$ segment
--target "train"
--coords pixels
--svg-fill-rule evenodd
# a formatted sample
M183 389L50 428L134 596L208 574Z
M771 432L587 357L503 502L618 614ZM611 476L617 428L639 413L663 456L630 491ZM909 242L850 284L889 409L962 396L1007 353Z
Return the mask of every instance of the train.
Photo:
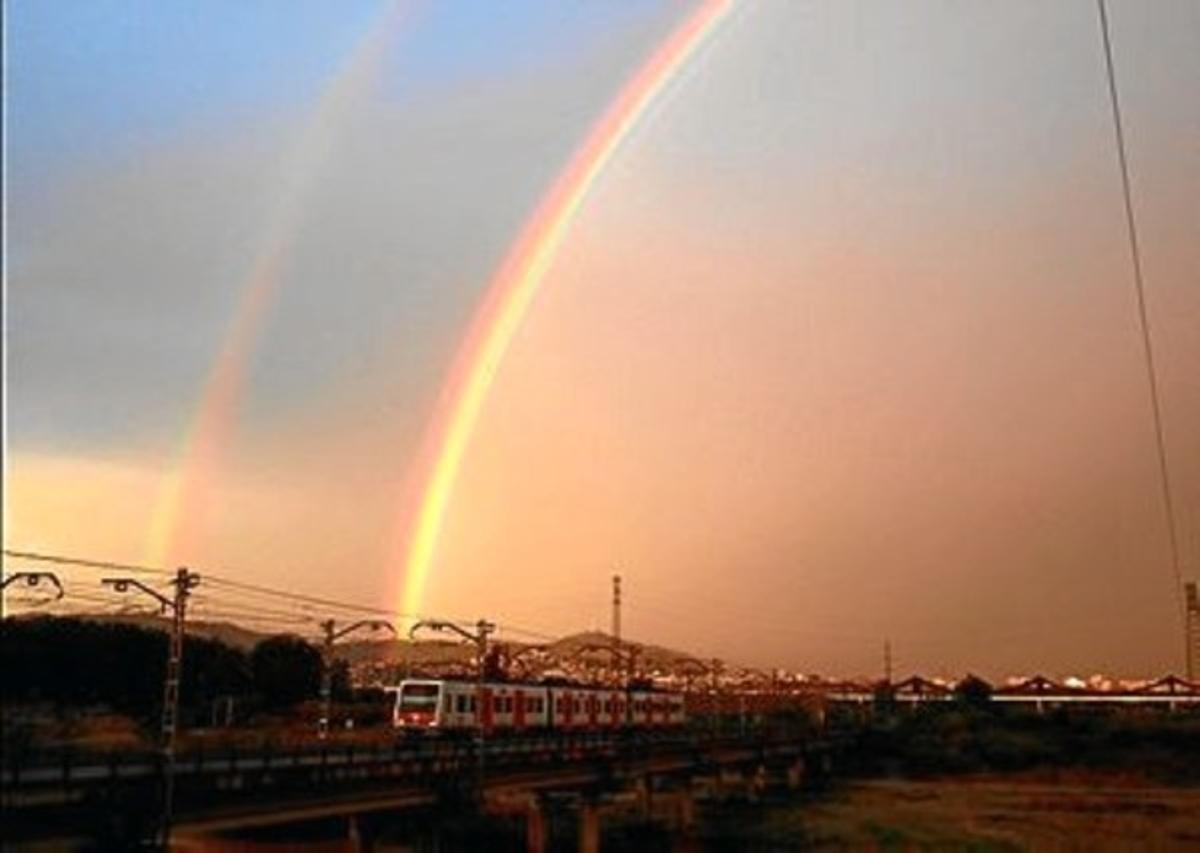
M683 726L686 721L683 693L642 689L625 690L574 686L551 686L526 683L479 683L474 681L441 679L404 679L395 691L393 726L401 731L426 733L476 731L481 727L486 732L518 732L542 730L571 731L596 731L629 728L657 729Z

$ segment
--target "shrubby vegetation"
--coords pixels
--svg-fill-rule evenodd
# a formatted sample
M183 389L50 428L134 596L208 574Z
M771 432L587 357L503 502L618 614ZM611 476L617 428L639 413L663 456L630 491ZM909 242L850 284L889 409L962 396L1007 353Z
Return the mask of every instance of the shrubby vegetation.
M1051 769L1072 769L1126 772L1149 775L1164 781L1191 784L1200 782L1200 716L1193 711L1154 709L1051 708L1039 713L1036 709L993 703L985 692L973 685L950 702L933 702L907 709L881 701L869 721L862 727L853 755L860 771L871 774L920 775Z
M0 621L0 669L4 674L3 701L7 709L38 706L59 714L80 711L106 711L130 717L149 729L156 725L161 711L168 636L162 631L125 624L73 618L39 617ZM268 638L248 652L215 640L188 636L184 645L184 663L180 697L181 719L185 726L208 725L230 699L239 718L261 710L276 712L318 696L322 667L320 651L295 635ZM351 691L344 666L334 672L335 697L348 698Z
M250 655L250 670L252 674L252 681L257 693L266 707L275 708L290 706L317 695L319 689L323 666L321 653L314 647L297 636L280 635L266 639L256 645Z

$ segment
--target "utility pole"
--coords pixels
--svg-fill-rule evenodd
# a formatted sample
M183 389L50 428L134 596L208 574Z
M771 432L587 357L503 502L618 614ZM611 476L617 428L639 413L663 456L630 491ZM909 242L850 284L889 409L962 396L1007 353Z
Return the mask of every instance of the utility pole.
M482 800L484 793L483 785L485 776L485 731L483 719L484 715L484 680L488 643L488 636L496 630L496 625L481 618L475 624L474 634L453 622L442 620L421 620L414 624L408 633L410 641L414 640L416 632L422 628L437 631L450 631L475 644L478 662L476 684L477 691L476 710L477 789L477 795Z
M893 666L892 651L890 639L885 639L884 646L884 684L890 686L893 681Z
M710 670L712 698L712 702L711 706L712 712L711 723L714 736L717 732L718 726L718 706L719 678L722 667L722 661L716 657L711 660Z
M322 650L321 714L318 724L318 738L325 739L328 735L331 710L333 647L335 641L359 629L367 628L373 631L385 629L396 635L396 630L392 624L384 620L364 620L356 622L340 630L335 630L336 624L332 618L319 623L325 635Z
M1186 641L1187 645L1186 667L1187 679L1193 682L1200 678L1200 587L1194 582L1188 582L1185 587L1187 617L1185 626L1187 633Z
M621 642L621 578L620 574L614 574L612 578L612 627L611 631L615 648L619 649Z
M168 657L164 690L161 731L164 762L162 823L160 829L159 841L163 850L168 849L173 815L175 746L178 718L178 709L187 600L191 590L200 583L200 576L184 568L179 568L172 583L174 589L173 596L169 598L133 578L103 578L102 584L112 586L116 592L123 593L133 588L157 600L164 612L170 610L172 617L172 628L169 638Z

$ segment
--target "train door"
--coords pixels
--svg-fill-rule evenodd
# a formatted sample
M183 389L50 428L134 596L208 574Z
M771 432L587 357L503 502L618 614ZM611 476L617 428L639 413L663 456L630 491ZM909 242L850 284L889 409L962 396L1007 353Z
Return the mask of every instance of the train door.
M526 694L520 689L514 690L514 703L513 728L518 729L522 729L526 727Z
M493 701L492 689L484 686L480 691L480 706L478 710L481 725L485 732L490 732L493 728L495 723Z

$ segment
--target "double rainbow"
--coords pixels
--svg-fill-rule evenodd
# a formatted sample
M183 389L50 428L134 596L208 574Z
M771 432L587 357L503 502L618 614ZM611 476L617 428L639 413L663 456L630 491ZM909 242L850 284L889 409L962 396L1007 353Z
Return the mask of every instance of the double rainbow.
M472 434L505 354L587 196L624 141L629 137L657 98L718 27L731 10L734 0L708 0L679 25L623 88L545 196L494 275L443 390L441 406L431 427L423 491L414 512L403 521L406 552L401 613L419 614L450 498Z
M221 457L230 439L262 320L275 301L288 254L313 183L350 114L378 80L386 51L408 10L408 4L399 0L386 6L325 89L282 168L279 200L268 220L260 248L245 279L227 331L203 387L194 416L154 506L145 545L144 562L161 566L170 561L194 559L214 481L219 477Z

